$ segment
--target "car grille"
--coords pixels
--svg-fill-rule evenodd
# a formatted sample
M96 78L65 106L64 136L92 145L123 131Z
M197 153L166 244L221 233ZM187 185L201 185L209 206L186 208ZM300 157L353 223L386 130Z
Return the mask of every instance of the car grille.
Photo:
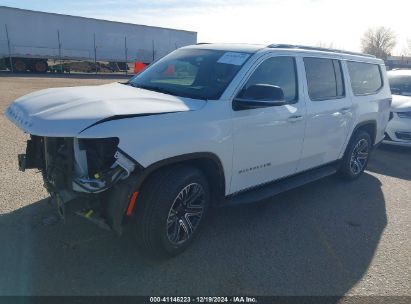
M71 186L71 178L73 166L73 138L62 138L44 137L44 141L45 149L44 148L45 165L43 169L43 175L45 179L46 188L51 192L72 187Z
M407 141L411 140L411 132L395 132L396 137L401 140L407 140Z

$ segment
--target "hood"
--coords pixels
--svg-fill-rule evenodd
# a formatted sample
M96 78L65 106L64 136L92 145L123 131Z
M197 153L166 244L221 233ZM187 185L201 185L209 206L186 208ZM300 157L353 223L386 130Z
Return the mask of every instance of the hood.
M170 95L137 88L118 83L112 83L104 85L46 89L29 94L19 98L8 107L5 114L14 123L26 133L42 136L72 137L94 124L111 119L160 114L164 113L181 112L196 110L201 108L205 105L206 101L180 97Z
M392 98L391 111L398 112L402 112L411 111L411 96L395 95L393 93Z

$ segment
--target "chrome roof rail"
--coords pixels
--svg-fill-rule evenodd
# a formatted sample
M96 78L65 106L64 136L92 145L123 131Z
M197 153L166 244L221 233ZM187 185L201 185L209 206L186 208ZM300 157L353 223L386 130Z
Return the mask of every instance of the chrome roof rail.
M266 47L271 48L292 49L310 50L317 51L331 52L344 54L361 56L375 58L377 57L373 55L356 52L347 51L336 49L319 47L309 46L300 45L282 44L271 44Z

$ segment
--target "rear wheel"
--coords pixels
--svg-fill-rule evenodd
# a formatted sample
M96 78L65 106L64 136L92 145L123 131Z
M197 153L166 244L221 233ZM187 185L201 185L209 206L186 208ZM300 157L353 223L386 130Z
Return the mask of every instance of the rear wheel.
M342 160L340 169L339 170L340 176L345 179L352 180L358 178L365 169L368 163L372 145L371 137L366 131L360 130L355 133L347 147L346 151Z
M42 60L38 61L37 60L34 64L34 68L35 72L40 73L46 73L48 68L48 65L46 61Z
M154 174L143 187L141 191L141 195L136 205L135 211L136 235L138 240L151 255L158 257L164 257L177 255L187 248L198 233L200 227L203 222L209 206L210 197L208 184L206 179L201 171L193 167L185 166L176 166Z
M20 59L14 59L13 65L14 71L19 73L26 72L27 68L26 62L24 60Z

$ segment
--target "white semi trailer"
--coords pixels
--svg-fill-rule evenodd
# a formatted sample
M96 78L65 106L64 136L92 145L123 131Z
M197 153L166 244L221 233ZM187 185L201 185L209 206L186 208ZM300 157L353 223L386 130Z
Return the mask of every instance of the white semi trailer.
M64 60L77 60L119 62L127 62L138 61L149 63L180 47L196 43L197 37L197 32L125 23L73 16L20 9L0 6L0 58L4 58L6 66L12 71L17 72L31 71L36 72L46 72L48 68L47 59Z

